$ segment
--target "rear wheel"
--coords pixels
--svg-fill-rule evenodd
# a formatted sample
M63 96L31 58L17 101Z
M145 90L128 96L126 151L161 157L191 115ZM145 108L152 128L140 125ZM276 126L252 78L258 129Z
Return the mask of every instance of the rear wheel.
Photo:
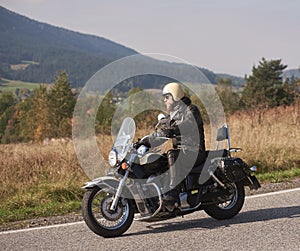
M244 187L242 184L238 183L233 183L227 188L231 191L230 195L229 200L219 204L206 206L204 210L207 214L216 219L221 220L225 219L229 219L233 217L239 213L243 206L245 198L245 192Z
M107 192L105 188L102 189L96 186L91 190L87 191L83 196L82 207L83 218L89 228L95 233L101 236L106 237L114 237L119 236L125 232L129 228L132 223L134 217L134 213L132 201L128 199L124 198L120 198L119 202L115 211L109 210L113 200L113 194Z

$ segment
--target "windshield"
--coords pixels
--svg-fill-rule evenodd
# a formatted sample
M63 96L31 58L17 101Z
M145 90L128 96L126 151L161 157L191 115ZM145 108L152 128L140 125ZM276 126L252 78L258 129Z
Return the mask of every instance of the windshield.
M131 146L135 133L136 126L134 121L132 118L128 117L123 120L123 121L116 139L114 143L113 148L117 153L117 157L118 161L122 161L125 158L128 151Z

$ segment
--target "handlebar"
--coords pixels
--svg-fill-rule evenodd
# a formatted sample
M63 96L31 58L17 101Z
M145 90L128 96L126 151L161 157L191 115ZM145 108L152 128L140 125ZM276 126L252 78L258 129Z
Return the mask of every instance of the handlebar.
M155 133L148 135L145 136L141 139L137 139L139 140L134 144L134 146L136 149L140 147L142 145L144 145L149 148L156 147L154 146L160 145L165 142L161 142L161 141L165 141L169 139L169 137L163 136L162 132L155 132Z

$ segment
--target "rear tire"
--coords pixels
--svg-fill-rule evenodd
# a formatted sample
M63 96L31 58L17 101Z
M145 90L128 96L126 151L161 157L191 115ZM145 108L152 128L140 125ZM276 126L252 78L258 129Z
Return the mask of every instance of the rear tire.
M124 198L120 198L117 208L114 212L110 211L109 208L112 202L113 194L108 193L105 189L100 188L97 186L90 190L89 190L84 194L82 202L82 210L83 218L87 225L92 231L98 235L105 237L116 237L122 235L131 226L134 216L134 211L132 201L128 199Z
M204 210L208 215L216 219L220 220L229 219L233 217L239 213L243 206L245 198L245 193L244 186L240 183L232 183L233 192L233 196L230 200L220 204L206 206Z

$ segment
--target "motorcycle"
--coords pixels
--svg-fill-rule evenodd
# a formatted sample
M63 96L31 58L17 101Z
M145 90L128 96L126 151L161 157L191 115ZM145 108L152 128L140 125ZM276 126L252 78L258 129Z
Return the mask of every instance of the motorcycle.
M164 203L163 196L166 191L165 183L169 181L168 172L168 163L166 154L152 149L149 143L154 135L148 135L134 143L133 142L136 127L133 118L127 117L123 121L108 158L111 168L106 175L88 182L82 187L86 190L82 202L82 212L84 221L93 232L103 237L116 237L122 235L131 225L133 220L151 222L164 220L192 213L199 210L203 210L210 216L218 220L229 219L238 214L242 208L245 198L245 185L257 190L261 185L253 173L257 170L255 166L250 168L242 159L231 156L233 152L240 152L240 148L230 148L229 126L225 125L218 129L217 138L217 143L227 139L227 149L221 149L206 151L207 156L206 161L199 166L194 166L179 184L180 192L180 206L171 206ZM168 138L160 136L157 132L155 140L166 142ZM155 128L155 132L164 119L160 113L158 123Z

